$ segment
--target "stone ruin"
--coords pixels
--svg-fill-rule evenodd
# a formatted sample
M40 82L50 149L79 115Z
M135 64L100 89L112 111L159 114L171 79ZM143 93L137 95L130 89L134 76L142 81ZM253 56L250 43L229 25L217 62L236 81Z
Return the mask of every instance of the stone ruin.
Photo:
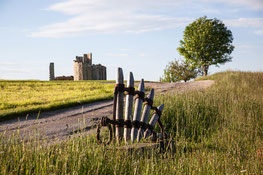
M64 76L59 76L55 77L54 63L52 61L49 66L49 81L60 80L74 80L74 77L72 76L66 76L62 75Z
M92 53L87 53L89 54L84 54L82 58L82 56L76 56L76 60L74 60L74 77L72 76L61 76L55 77L54 63L52 62L50 63L49 68L49 79L50 81L57 80L72 80L74 79L75 81L84 80L106 80L107 78L106 67L100 64L92 64Z
M55 80L55 75L54 68L54 64L52 61L49 66L49 80L51 81Z
M82 58L82 56L76 56L76 60L74 60L74 79L75 81L82 80L106 80L107 78L106 67L100 64L92 64L92 53L87 53L89 54L84 54Z
M72 76L66 76L62 75L64 76L59 76L55 77L55 80L74 80L74 77Z

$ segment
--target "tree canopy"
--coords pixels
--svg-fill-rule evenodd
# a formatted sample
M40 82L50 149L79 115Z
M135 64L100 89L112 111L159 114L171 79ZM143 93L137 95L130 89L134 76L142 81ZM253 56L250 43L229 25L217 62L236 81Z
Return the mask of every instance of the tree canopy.
M231 54L234 48L232 44L233 38L232 33L220 20L216 19L209 19L205 16L200 18L195 21L186 27L184 33L183 40L180 40L180 47L177 48L180 54L185 57L186 61L190 63L192 67L202 68L203 73L206 77L210 65L214 65L218 66L219 64L223 64L232 60Z

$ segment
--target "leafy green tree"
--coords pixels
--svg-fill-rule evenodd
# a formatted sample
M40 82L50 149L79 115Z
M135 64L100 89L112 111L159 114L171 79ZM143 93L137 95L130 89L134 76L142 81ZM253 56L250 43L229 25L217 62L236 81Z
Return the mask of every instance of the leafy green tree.
M197 69L191 66L185 61L180 61L177 60L169 62L169 63L164 70L164 74L162 78L160 78L160 81L163 82L175 82L183 80L186 81L184 82L188 81L193 78L196 78L199 72Z
M219 66L219 64L223 64L227 62L231 61L232 57L230 55L234 49L234 47L232 44L233 38L232 33L220 20L216 19L209 19L208 20L206 16L199 18L195 21L186 27L184 33L183 40L180 40L180 47L177 48L180 54L185 57L186 61L190 63L193 67L197 67L202 68L203 73L206 77L210 65L214 65Z

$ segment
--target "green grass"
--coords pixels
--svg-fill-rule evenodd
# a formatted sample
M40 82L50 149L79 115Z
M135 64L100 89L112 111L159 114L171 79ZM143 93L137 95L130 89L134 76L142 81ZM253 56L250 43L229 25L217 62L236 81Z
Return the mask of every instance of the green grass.
M197 92L188 92L172 95L163 95L156 97L154 105L165 104L162 120L166 130L172 134L176 142L176 152L174 155L168 152L164 154L158 154L154 149L143 152L145 153L137 152L129 153L112 149L107 149L103 146L96 145L95 136L82 136L59 143L51 145L46 144L45 140L40 142L32 133L32 139L27 142L20 139L16 139L15 135L6 140L0 136L0 174L263 174L263 73L237 72L226 72L213 75L207 78L217 81L210 89Z
M112 94L114 85L105 83L98 81L80 81L76 82L72 81L28 81L24 81L0 80L0 120L8 119L12 117L33 112L44 111L62 108L96 101L110 99L114 96Z

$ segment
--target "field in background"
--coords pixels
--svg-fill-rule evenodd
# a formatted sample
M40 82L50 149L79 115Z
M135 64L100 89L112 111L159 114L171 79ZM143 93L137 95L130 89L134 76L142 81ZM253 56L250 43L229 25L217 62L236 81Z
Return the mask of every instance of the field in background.
M162 118L166 131L171 133L176 141L176 152L173 156L170 152L163 154L156 153L156 150L145 151L144 154L137 152L129 153L106 148L96 144L94 136L82 136L49 146L45 141L39 141L39 137L33 134L31 141L26 142L13 136L7 141L0 135L0 174L243 174L263 174L263 73L231 72L223 72L205 78L216 80L216 83L209 89L196 92L188 92L172 95L161 95L156 97L154 106L164 103L165 106Z
M25 114L32 112L44 111L68 107L80 104L102 100L111 99L113 96L113 91L114 85L110 84L104 83L106 81L80 81L76 82L72 81L16 81L0 80L0 118L6 118L18 115Z

